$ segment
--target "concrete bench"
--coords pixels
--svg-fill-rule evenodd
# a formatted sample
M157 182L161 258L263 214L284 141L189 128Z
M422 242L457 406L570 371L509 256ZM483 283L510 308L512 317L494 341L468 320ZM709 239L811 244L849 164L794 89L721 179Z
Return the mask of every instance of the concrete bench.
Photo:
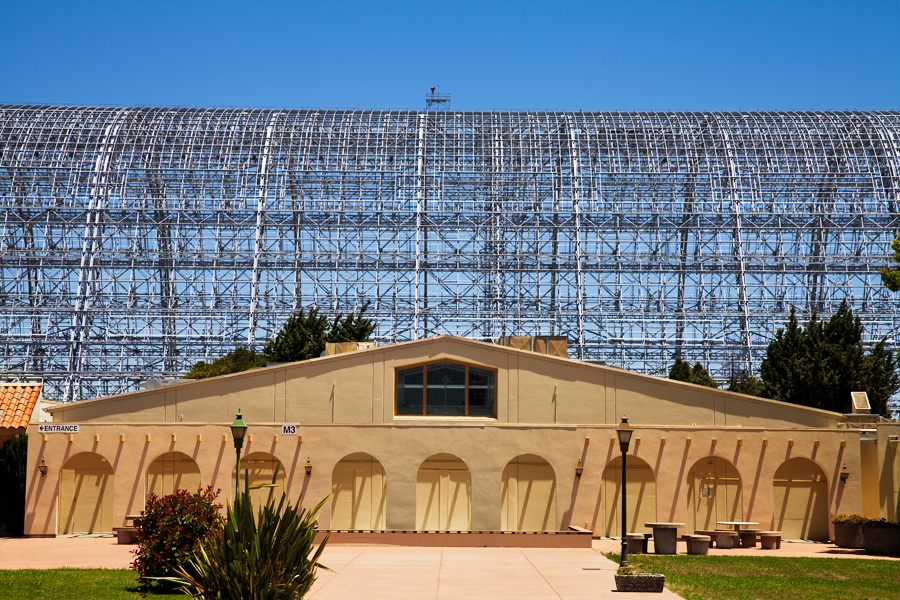
M743 529L738 532L740 539L740 546L750 548L756 547L757 535L760 530L754 529Z
M112 531L116 534L117 544L136 544L137 542L138 527L114 527Z
M687 535L683 536L687 543L687 553L693 555L707 555L711 544L711 536L693 534L695 535Z
M781 539L781 531L761 531L757 533L760 543L761 549L780 549Z
M626 541L626 546L628 554L643 554L647 553L647 547L645 534L639 533L629 533L625 535Z
M710 546L711 548L714 542L717 548L724 549L729 549L733 548L738 537L737 531L729 530L700 530L695 531L695 535L703 535L711 537Z

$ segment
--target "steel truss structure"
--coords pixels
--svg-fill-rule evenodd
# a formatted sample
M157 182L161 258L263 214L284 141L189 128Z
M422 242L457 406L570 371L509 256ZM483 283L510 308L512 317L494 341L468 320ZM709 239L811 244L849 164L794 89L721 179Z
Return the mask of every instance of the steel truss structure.
M567 335L571 357L662 375L676 356L709 364L715 377L725 380L734 369L754 369L791 308L828 314L846 297L863 320L870 341L897 335L896 300L881 286L877 270L888 263L889 243L900 226L900 112L754 113L648 113L254 110L0 106L0 376L44 379L59 399L67 401L126 391L149 378L179 375L195 360L215 358L240 345L259 348L293 310L314 305L329 313L357 310L368 300L383 342L446 333L489 340L505 335Z

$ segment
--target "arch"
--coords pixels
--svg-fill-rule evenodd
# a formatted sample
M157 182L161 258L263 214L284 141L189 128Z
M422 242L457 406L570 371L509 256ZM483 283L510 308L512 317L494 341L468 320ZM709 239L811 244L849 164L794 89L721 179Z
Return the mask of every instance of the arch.
M273 476L277 465L278 473L274 489L270 485L257 489L250 489L251 504L257 509L265 504L271 491L276 501L285 490L285 469L283 465L274 455L264 452L253 452L241 457L240 466L241 471L240 482L242 491L245 484L245 472L249 477L250 486L261 484L272 484ZM235 470L232 468L232 486L235 480Z
M384 530L386 525L386 481L384 468L377 459L366 453L354 453L343 458L335 465L332 476L331 521L331 528L338 530Z
M502 477L502 500L501 529L505 531L557 531L556 481L554 469L546 460L536 455L521 455L512 459L504 469Z
M721 457L715 456L707 456L696 461L688 471L687 486L688 531L707 530L716 530L718 521L743 521L742 484L740 474L732 463Z
M644 523L657 521L656 483L654 472L647 462L637 457L629 455L626 462L627 492L626 502L628 526L628 532L650 532L649 528L644 527ZM608 537L621 536L621 495L622 461L620 456L610 461L603 470L601 490L602 497L603 535Z
M782 532L783 539L805 539L817 541L827 541L829 536L828 484L826 475L820 466L810 459L797 457L787 460L779 466L774 476L773 489L774 528Z
M109 462L100 454L93 452L83 452L70 457L62 467L60 475L58 534L84 533L111 533L113 524L114 472Z
M199 465L188 455L177 450L159 455L148 467L147 474L146 496L148 499L151 493L160 496L173 494L176 490L182 489L192 492L199 490L201 479Z
M466 463L454 455L442 453L431 456L421 464L417 474L416 489L416 527L418 531L468 531L471 526L471 474Z

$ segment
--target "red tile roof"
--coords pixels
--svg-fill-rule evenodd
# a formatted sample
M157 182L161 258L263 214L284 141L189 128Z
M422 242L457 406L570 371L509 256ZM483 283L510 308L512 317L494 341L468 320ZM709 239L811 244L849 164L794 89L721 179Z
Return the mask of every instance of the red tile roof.
M9 428L13 429L27 426L41 393L42 383L0 383L0 428Z

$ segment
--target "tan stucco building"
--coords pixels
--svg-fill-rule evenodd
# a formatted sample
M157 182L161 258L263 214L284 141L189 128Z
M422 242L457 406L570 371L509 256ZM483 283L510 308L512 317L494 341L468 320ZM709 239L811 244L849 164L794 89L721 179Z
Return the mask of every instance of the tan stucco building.
M614 429L624 415L636 430L627 458L629 530L644 531L645 521L685 522L689 530L714 528L717 521L754 521L762 528L782 530L785 538L830 539L830 518L841 512L897 519L900 466L897 456L899 424L849 416L682 383L515 348L441 336L60 406L52 409L54 429L79 430L41 433L38 424L29 425L29 460L25 533L32 536L110 530L142 510L147 495L210 484L223 490L221 499L233 496L235 454L229 426L240 408L249 427L241 464L254 481L271 480L275 465L281 465L278 483L295 499L302 491L305 506L333 494L318 522L324 528L361 530L565 530L572 525L592 529L596 535L618 535L621 456ZM49 468L45 477L38 472L42 457ZM839 476L844 465L849 473L845 483ZM575 476L579 460L584 474Z

